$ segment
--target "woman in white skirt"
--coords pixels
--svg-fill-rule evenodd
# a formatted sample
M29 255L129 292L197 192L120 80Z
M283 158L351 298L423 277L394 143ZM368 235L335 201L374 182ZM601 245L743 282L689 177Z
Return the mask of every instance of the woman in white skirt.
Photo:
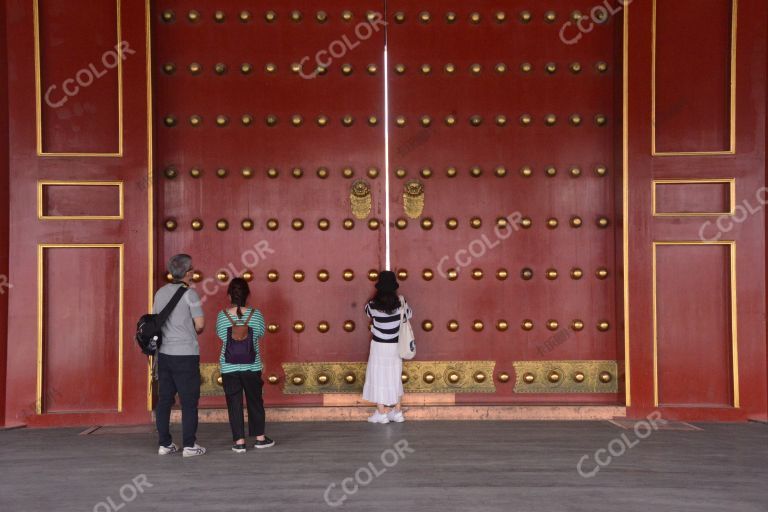
M367 420L372 423L405 422L401 407L401 399L404 394L402 380L402 362L398 350L398 337L402 307L396 290L400 287L393 271L382 271L379 276L374 297L365 305L365 312L372 321L371 329L372 337L363 393L364 400L377 404L377 410ZM412 311L406 302L405 311L407 319L412 318Z

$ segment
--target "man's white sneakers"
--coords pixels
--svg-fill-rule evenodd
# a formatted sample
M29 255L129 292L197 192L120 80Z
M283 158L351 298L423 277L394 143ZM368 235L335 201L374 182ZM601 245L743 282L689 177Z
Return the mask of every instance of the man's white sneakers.
M160 455L168 455L177 453L179 451L177 446L173 443L172 443L168 446L159 446L158 453Z
M184 447L183 452L183 457L192 457L204 455L207 450L196 443L193 447Z

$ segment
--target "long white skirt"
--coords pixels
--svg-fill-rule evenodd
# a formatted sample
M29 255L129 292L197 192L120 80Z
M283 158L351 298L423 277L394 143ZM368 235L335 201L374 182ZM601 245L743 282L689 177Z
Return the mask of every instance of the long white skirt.
M399 402L404 393L402 381L402 360L398 354L398 343L383 343L371 341L370 351L363 393L363 399L373 403L391 406Z

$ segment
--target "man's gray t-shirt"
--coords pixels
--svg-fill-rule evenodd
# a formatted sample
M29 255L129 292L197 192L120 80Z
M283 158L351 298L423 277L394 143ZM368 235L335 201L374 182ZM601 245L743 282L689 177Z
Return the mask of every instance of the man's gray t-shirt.
M193 318L204 317L200 298L196 291L189 288L169 317L162 330L163 334L163 340L159 352L168 355L199 355L199 347ZM159 289L155 295L153 314L159 314L170 301L177 291L182 285L174 283L166 285Z

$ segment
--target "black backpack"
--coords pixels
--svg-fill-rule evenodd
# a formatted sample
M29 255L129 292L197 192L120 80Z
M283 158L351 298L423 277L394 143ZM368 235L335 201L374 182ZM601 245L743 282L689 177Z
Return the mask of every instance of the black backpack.
M145 355L152 356L156 355L162 343L162 328L188 288L182 285L176 292L169 302L159 314L147 314L142 316L137 325L137 330L135 338L140 348Z

